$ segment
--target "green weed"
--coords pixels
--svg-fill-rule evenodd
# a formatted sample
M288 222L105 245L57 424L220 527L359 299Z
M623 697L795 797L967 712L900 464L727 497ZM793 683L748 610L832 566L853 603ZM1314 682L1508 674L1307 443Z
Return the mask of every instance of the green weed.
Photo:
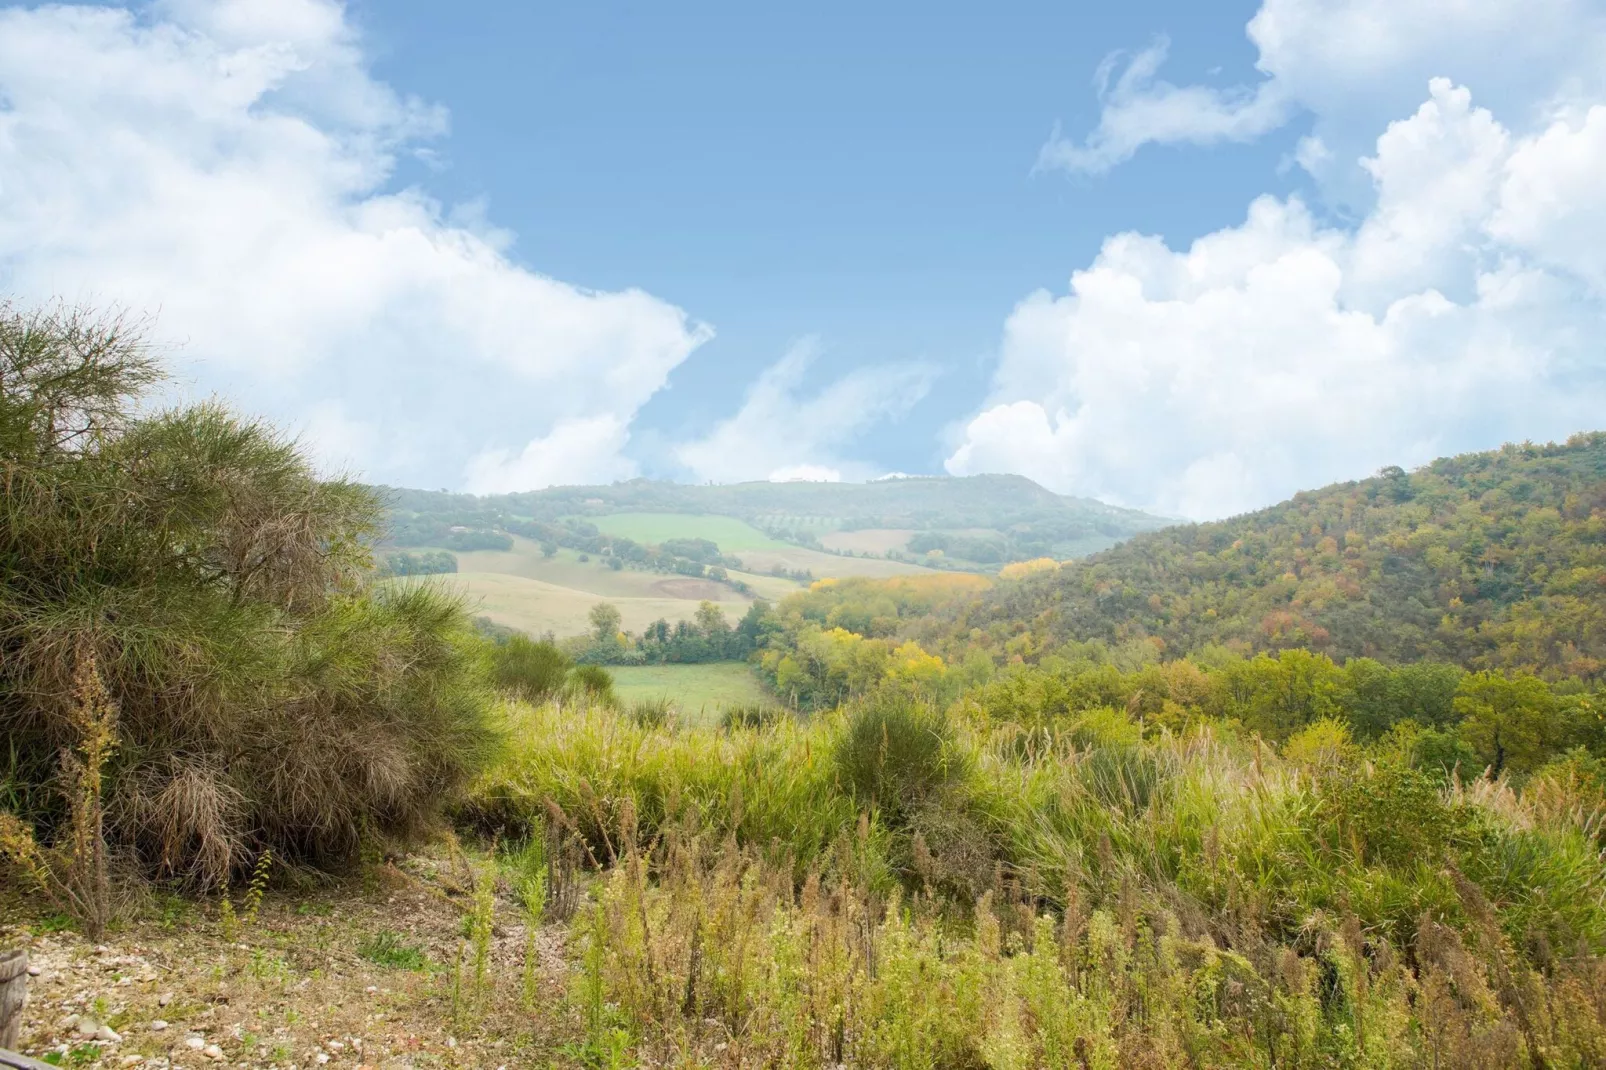
M381 931L366 938L357 945L357 952L362 958L381 966L412 971L422 971L428 968L428 959L423 950L416 945L408 942L399 934L388 931Z

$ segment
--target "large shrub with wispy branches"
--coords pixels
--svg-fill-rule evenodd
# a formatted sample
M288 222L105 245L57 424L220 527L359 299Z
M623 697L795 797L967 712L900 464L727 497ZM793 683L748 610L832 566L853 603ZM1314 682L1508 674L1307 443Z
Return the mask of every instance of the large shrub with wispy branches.
M72 684L78 665L91 658L118 710L118 740L107 774L107 815L113 843L154 872L214 883L262 849L321 865L348 857L366 830L403 831L415 826L465 778L489 740L468 622L458 602L429 586L369 587L370 551L381 507L369 490L347 480L320 478L298 447L271 428L212 403L155 413L141 406L162 375L159 362L129 321L61 307L32 312L0 304L0 736L10 741L0 784L47 838L60 814L51 789L63 749L73 744Z

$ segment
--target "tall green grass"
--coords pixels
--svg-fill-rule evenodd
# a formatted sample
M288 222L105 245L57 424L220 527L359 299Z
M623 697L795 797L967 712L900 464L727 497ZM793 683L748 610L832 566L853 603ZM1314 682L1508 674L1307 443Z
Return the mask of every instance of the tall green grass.
M1606 1055L1606 917L1597 784L1577 770L1544 772L1518 792L1505 780L1450 781L1384 746L1356 746L1343 730L1318 723L1279 749L1221 726L1146 730L1120 712L1091 710L1045 732L935 711L883 693L830 715L729 729L636 721L599 706L506 707L510 747L470 793L477 819L512 832L552 823L583 839L606 877L597 911L581 911L578 935L601 949L593 960L610 1002L626 1010L640 1053L653 1059L726 1065L1433 1065L1593 1064Z

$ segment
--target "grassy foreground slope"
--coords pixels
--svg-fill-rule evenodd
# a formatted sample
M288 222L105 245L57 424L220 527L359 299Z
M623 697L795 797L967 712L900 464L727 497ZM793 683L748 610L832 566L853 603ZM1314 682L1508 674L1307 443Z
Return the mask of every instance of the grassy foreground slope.
M1159 639L1166 657L1180 657L1218 643L1248 651L1308 647L1340 659L1366 655L1394 661L1441 659L1481 668L1521 668L1592 679L1606 666L1606 433L1592 433L1551 445L1524 444L1443 459L1409 473L1393 467L1372 478L1306 492L1268 509L1219 522L1174 527L1142 535L1094 557L999 586L912 631L930 645L952 653L968 646L1020 654L1028 660L1072 641Z

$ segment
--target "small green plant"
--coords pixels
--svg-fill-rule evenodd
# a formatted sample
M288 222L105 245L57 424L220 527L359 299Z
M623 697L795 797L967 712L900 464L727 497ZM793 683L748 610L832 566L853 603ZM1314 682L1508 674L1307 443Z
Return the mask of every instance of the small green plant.
M282 984L290 978L290 967L282 956L268 953L259 948L253 950L249 971L251 976L260 981L269 981Z
M219 927L223 938L228 941L236 940L242 929L253 927L258 916L268 880L272 859L271 851L265 849L258 857L241 903L241 907L237 909L230 894L229 884L225 881L222 887L219 905Z
M427 955L417 945L406 942L399 934L389 931L380 931L360 942L356 950L361 957L378 965L412 971L424 971L428 965Z
M229 893L226 883L222 890L219 906L219 929L224 941L232 941L236 938L239 928L239 918Z
M532 835L524 840L504 847L500 859L506 877L527 918L535 925L540 924L546 904L549 881L549 864L545 837Z
M495 896L494 881L490 874L485 873L464 858L470 884L469 906L462 919L462 933L452 977L451 1001L453 1021L459 1030L465 1030L478 1020L494 985L494 977L489 968L494 919Z
M104 832L103 773L118 744L118 707L101 678L94 650L85 646L76 653L68 719L77 737L74 748L61 752L60 784L67 801L68 818L66 833L54 847L47 849L37 842L33 828L11 813L0 811L0 857L9 858L60 911L75 917L91 940L99 940L112 920L113 909Z
M608 953L609 921L603 905L599 903L589 920L586 948L578 981L577 999L586 1026L586 1036L582 1042L565 1046L564 1053L582 1065L593 1070L624 1070L637 1064L629 1055L633 1036L621 1022L618 1008L608 1001L608 981L605 968Z
M264 849L258 857L244 897L242 919L247 928L256 924L268 881L273 860L272 850Z
M179 927L192 913L191 903L181 896L159 890L154 895L153 906L158 923L163 930L171 931Z
M102 1053L101 1045L94 1043L74 1045L65 1052L55 1051L47 1053L42 1057L42 1061L55 1066L81 1067L88 1066L99 1061Z
M489 977L490 953L494 922L494 884L488 875L477 870L474 874L473 894L470 909L465 918L466 935L472 948L473 990L476 998L483 996Z
M505 849L502 854L502 864L525 916L526 934L521 982L521 994L525 1007L533 1010L536 1000L539 976L539 953L537 937L546 906L550 865L547 856L546 843L543 838L532 836L522 842Z

